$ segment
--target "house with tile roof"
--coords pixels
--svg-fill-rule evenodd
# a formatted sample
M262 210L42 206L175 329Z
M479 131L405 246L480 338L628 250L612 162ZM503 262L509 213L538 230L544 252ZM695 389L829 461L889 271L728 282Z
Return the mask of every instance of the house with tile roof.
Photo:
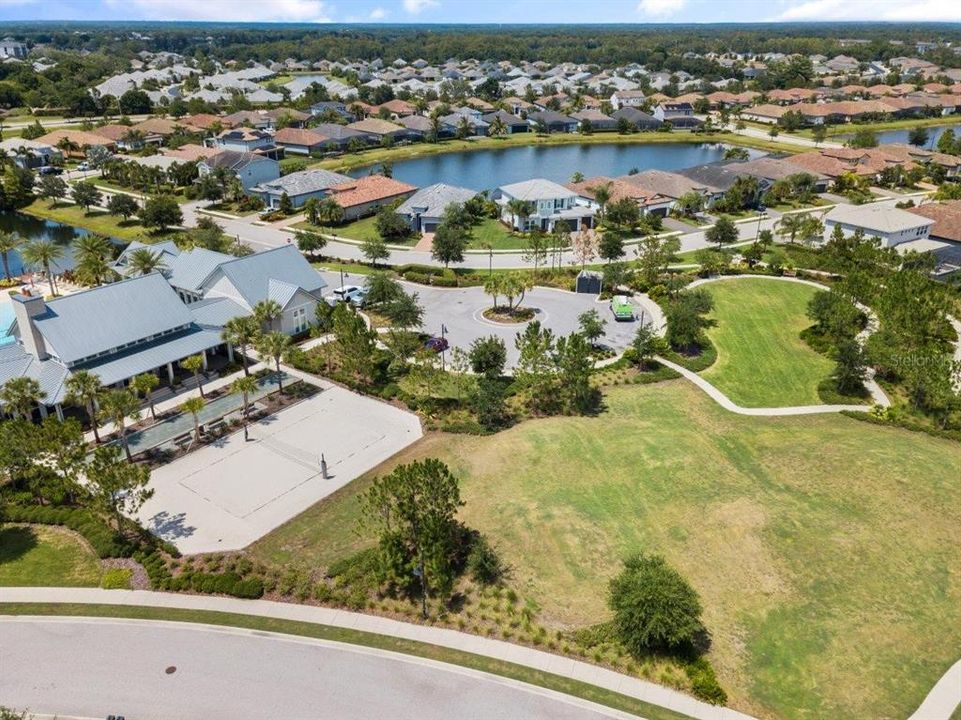
M344 209L344 220L348 221L374 214L380 208L405 199L416 191L417 187L380 175L374 174L355 179L330 187L327 193Z

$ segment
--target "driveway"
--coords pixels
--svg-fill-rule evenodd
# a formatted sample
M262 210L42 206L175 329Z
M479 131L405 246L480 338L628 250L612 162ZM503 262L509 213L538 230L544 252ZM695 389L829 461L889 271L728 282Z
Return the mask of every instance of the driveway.
M489 321L483 317L483 310L492 306L492 298L479 287L461 288L437 288L402 281L402 285L408 293L416 293L424 311L423 330L433 335L440 335L442 326L446 328L446 336L452 347L468 350L473 340L491 335L501 338L507 346L509 369L516 364L519 354L514 344L517 333L523 330L527 323L505 324ZM537 287L526 294L522 306L537 310L535 318L558 336L567 335L579 329L578 316L594 308L606 322L605 333L600 342L616 351L621 351L629 345L642 322L652 322L655 311L648 308L640 298L635 298L636 318L632 321L616 321L610 311L608 301L598 301L594 295L581 294L550 288ZM330 289L340 286L340 273L324 273ZM344 283L363 286L364 277L345 273Z
M319 394L250 426L250 441L246 442L242 430L153 471L150 484L156 493L138 512L139 522L159 536L170 541L186 554L243 548L420 438L423 433L416 415L328 383L321 383L323 389ZM320 466L321 454L327 465L329 478L323 479Z
M49 716L99 718L115 714L138 720L237 720L245 718L275 718L287 720L392 718L398 720L510 720L593 720L634 717L586 701L497 676L432 661L339 643L246 630L174 623L84 618L5 618L0 621L0 697L7 706Z

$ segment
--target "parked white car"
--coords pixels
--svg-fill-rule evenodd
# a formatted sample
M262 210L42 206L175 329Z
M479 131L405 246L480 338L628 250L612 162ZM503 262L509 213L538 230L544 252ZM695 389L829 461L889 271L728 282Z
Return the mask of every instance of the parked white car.
M360 297L361 299L366 295L366 291L359 287L354 285L345 285L334 290L325 298L328 303L332 305L342 302L355 302L354 297Z

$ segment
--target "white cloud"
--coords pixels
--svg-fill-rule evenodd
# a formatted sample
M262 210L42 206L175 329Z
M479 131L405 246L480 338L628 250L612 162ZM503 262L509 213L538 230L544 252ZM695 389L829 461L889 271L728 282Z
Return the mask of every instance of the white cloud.
M426 9L439 6L438 0L403 0L402 4L405 11L411 14L418 14Z
M369 18L371 20L380 20L385 19L387 15L387 11L381 7L377 7L370 11Z
M646 16L657 17L665 17L674 15L683 9L687 5L687 0L641 0L636 11Z
M903 0L804 0L787 8L775 19L783 21L841 21L870 20L895 22L900 21L957 22L961 21L961 3L944 0L916 0L907 3Z
M197 21L212 20L246 22L330 22L330 12L325 0L272 0L268 6L260 3L231 0L107 0L107 6L127 11L136 8L145 20L190 20Z

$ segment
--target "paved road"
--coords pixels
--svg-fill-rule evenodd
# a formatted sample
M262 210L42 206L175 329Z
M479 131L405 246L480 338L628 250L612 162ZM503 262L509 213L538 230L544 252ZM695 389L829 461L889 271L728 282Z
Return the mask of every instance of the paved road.
M345 644L229 628L146 621L66 618L5 618L0 621L0 695L5 705L60 717L102 718L112 713L138 720L241 720L249 718L365 720L371 718L424 720L475 719L598 720L633 716L547 690L463 668Z

